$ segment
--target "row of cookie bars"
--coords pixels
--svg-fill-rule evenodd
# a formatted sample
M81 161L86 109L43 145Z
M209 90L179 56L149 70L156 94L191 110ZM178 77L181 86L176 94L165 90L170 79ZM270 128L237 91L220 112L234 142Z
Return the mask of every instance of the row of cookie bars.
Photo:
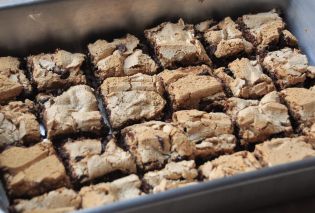
M0 166L6 170L4 178L9 188L10 195L33 195L28 199L12 199L12 210L19 212L68 212L77 209L95 207L126 199L148 194L160 192L174 188L196 184L201 181L212 180L255 170L262 168L304 159L315 156L315 151L303 136L291 138L278 138L256 145L254 152L240 151L230 154L222 155L215 159L204 163L199 166L192 160L168 161L162 169L149 171L140 176L135 173L135 164L142 163L148 155L160 152L153 145L158 140L155 140L157 131L165 135L170 133L160 129L156 130L156 126L160 127L161 123L152 121L146 124L138 124L147 129L146 133L151 135L150 140L146 139L139 133L139 152L135 159L130 158L130 154L125 153L116 146L113 140L109 141L103 154L98 154L98 141L77 140L65 145L64 149L71 149L70 157L81 156L81 160L77 162L71 158L74 168L73 172L86 172L90 175L96 176L103 172L112 168L129 170L129 175L107 182L102 182L81 187L78 191L71 189L67 175L63 166L56 156L50 141L46 140L28 148L14 147L5 150L0 156ZM164 150L156 156L164 158L166 154L177 155L179 150L173 143L171 150ZM213 149L220 147L213 138L203 142L216 144ZM17 155L15 162L10 159L13 154ZM147 146L146 141L150 142L150 146L143 151L144 146ZM129 132L133 128L140 128L140 126L130 127Z
M0 155L0 167L4 174L5 185L16 211L44 211L48 209L59 212L95 206L152 192L162 191L206 179L212 179L314 156L314 152L309 144L314 138L314 90L303 88L305 82L313 78L314 68L308 65L307 58L296 49L296 39L285 27L284 23L277 13L271 12L252 15L244 15L235 22L229 17L218 23L208 20L195 26L186 24L181 20L177 23L165 23L144 32L155 54L141 47L139 39L131 35L111 41L99 40L88 46L92 64L95 84L88 82L89 72L82 67L86 56L58 50L53 54L42 54L29 57L27 61L29 73L20 70L18 60L10 57L3 58L1 75L3 86L1 92L1 102L6 103L1 106L1 144L5 150ZM117 138L107 139L100 106L97 97L103 98L111 126L117 132ZM256 146L254 154L246 151L234 152L239 140L242 144L259 143L272 137L293 137L272 140ZM111 182L87 185L94 182L104 182L104 177L116 171L131 175ZM36 144L40 139L38 119L46 127L48 139ZM80 186L79 193L62 187L71 188L73 183ZM16 98L22 100L26 96L36 101L10 101ZM29 148L12 146L7 149L7 145L25 145ZM31 95L32 88L28 82L32 82L35 95ZM302 88L285 88L298 85ZM273 157L283 154L282 159ZM294 119L293 126L289 116ZM208 162L219 155L224 155Z

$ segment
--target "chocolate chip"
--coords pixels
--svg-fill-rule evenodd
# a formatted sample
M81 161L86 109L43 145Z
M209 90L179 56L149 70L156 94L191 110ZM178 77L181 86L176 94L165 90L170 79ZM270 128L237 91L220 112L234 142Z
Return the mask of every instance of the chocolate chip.
M164 142L163 138L159 137L161 136L156 136L158 140L158 142L159 142L162 149L164 149Z
M235 78L234 73L228 68L224 68L224 72L230 76L234 78Z
M56 67L51 71L53 72L59 75L60 75L61 80L62 79L65 79L69 77L70 75L70 74L69 70L64 69Z
M60 74L60 78L63 79L67 79L70 75L70 74L69 70L66 70Z
M127 47L123 44L120 44L116 46L117 49L122 53L123 53L127 51Z
M77 162L83 159L85 157L80 156L76 156L75 159L76 163Z

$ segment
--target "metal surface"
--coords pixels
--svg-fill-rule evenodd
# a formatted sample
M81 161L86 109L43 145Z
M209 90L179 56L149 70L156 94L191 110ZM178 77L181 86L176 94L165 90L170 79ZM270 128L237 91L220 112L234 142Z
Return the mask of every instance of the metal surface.
M163 20L176 20L179 16L188 21L197 21L211 16L220 17L227 15L236 15L244 12L253 11L253 7L260 10L266 10L276 7L283 8L286 4L285 0L276 1L270 0L221 0L219 4L217 0L67 0L63 1L59 0L48 1L40 0L28 0L24 1L18 0L2 0L3 7L0 6L0 55L11 54L20 56L24 56L31 53L37 53L43 51L51 50L58 47L79 51L84 50L88 41L93 41L99 37L112 38L122 33L129 32L141 36L144 29ZM18 3L24 2L22 5Z
M313 14L315 10L315 0L300 1L296 0L205 0L72 0L63 1L59 0L50 1L38 0L0 0L0 55L11 55L23 57L35 53L52 51L56 48L63 48L73 51L86 51L86 44L100 38L112 39L127 32L132 33L142 38L144 29L155 25L162 21L169 20L175 21L180 17L189 22L195 23L208 18L221 18L228 15L236 17L247 12L256 12L269 10L275 7L282 9L287 20L289 29L298 37L300 45L312 64L315 65L315 18ZM240 210L244 211L312 195L315 195L315 159L312 159L261 170L236 176L190 186L157 194L140 197L89 210L81 210L81 212L167 212L227 212ZM5 194L0 184L0 207L5 209L8 204Z

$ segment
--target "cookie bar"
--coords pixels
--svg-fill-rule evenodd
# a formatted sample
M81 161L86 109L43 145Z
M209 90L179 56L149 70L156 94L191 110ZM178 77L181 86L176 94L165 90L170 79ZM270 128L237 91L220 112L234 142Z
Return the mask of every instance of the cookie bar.
M140 168L147 171L150 170L155 170L161 168L166 162L170 160L174 160L184 158L192 158L194 154L194 144L190 142L184 133L180 129L169 123L162 122L158 121L152 121L144 123L134 125L124 128L122 131L122 135L125 143L128 147L131 153L135 156L137 164Z
M164 191L175 188L188 185L193 183L196 182L196 179L198 175L198 172L196 168L195 162L192 160L189 161L171 162L167 164L166 165L164 169L149 172L144 175L143 180L153 189L149 190L154 193Z
M80 208L81 204L81 198L74 190L65 188L64 187L58 189L33 198L28 200L20 199L14 200L14 205L13 207L16 212L48 212L68 212L73 211Z
M39 92L58 91L62 91L74 85L82 84L86 84L86 79L84 74L82 70L82 65L85 60L85 55L78 53L72 53L62 50L57 49L55 53L51 54L41 54L37 55L29 56L27 62L29 70L32 76L32 79L37 88Z
M35 109L34 103L29 100L25 100L24 102L18 101L12 101L6 105L0 106L0 148L10 145L17 145L34 143L40 141L40 133L39 124L34 113Z
M280 50L267 53L264 59L262 64L266 70L275 81L276 84L282 89L294 86L303 84L306 78L315 78L315 71L314 67L308 65L308 61L307 57L298 50L289 48L285 48Z
M200 41L195 37L195 33L192 25L185 24L181 18L177 23L166 22L159 25L153 28L145 30L145 35L148 40L154 49L157 56L160 62L164 68L176 68L180 66L206 64L210 65L211 61L207 55L205 50Z
M87 186L82 188L79 193L82 198L82 208L90 208L108 204L125 199L130 199L142 195L142 192L140 191L141 181L137 175L132 174L132 175L118 179L112 182L102 183L94 185Z
M69 166L71 173L73 179L82 183L108 174L115 171L120 171L124 173L136 173L136 164L134 159L129 152L124 151L123 149L117 146L115 141L116 140L112 139L106 144L104 152L102 149L102 144L100 140L92 139L77 139L79 140L69 141L64 144L62 148L62 152L66 155Z
M201 111L195 110L184 110L173 113L172 120L173 124L181 128L185 132L188 137L189 141L195 144L196 149L195 154L196 156L205 157L212 157L216 156L220 154L232 153L236 145L236 138L233 134L234 130L233 124L230 117L223 113L209 113Z
M20 68L20 61L16 58L8 56L9 57L0 57L0 103L2 103L7 102L7 101L16 99L18 96L22 95L27 96L31 94L32 90L31 84L24 73Z
M27 148L25 147L12 147L5 150L0 154L0 168L4 174L4 178L9 195L15 198L29 196L35 196L58 188L70 184L64 167L55 154L52 144L49 140L46 139L41 142L33 146Z
M253 45L244 38L241 31L238 29L240 28L237 23L234 22L230 17L226 17L226 18L217 24L212 26L209 25L205 26L206 22L203 22L195 28L202 31L205 42L209 45L211 53L217 58L221 58L226 57L235 56L242 53L247 53L247 54L251 53L253 49ZM201 27L202 24L206 27Z
M288 30L285 30L285 24L282 19L276 11L272 10L273 11L259 13L255 14L250 14L244 15L239 18L239 22L243 29L245 38L256 46L259 51L266 49L267 47L279 45L282 39L289 45L295 45L297 40Z
M301 160L312 157L315 157L315 150L313 150L311 145L306 142L304 137L298 137L294 138L278 138L267 141L261 144L256 145L254 153L256 156L264 166L272 166L285 163Z
M140 122L144 120L157 119L162 116L164 107L166 103L163 97L164 89L160 77L156 76L151 76L143 74L137 74L132 76L107 78L102 84L100 89L104 99L106 107L109 113L109 119L113 128L119 128L129 123Z
M98 104L95 96L93 93L93 89L88 86L84 85L78 85L70 88L57 97L51 98L44 103L44 108L42 114L44 123L47 130L47 137L51 139L62 136L69 135L76 133L89 133L97 135L101 133L102 125L102 121L101 115L98 108Z
M260 101L251 100L247 100L233 97L227 100L227 113L231 115L239 129L239 135L242 144L254 143L261 142L265 140L280 134L283 135L290 135L292 132L292 127L289 119L288 110L280 101L279 95L276 91L266 94Z
M211 69L205 65L203 66L180 68L172 71L166 70L160 73L159 74L163 81L165 89L171 99L173 111L184 109L201 109L206 108L210 110L216 107L213 102L223 100L226 96L223 87L219 80L214 77L207 75L203 75L203 73L207 72L211 73ZM217 102L218 106L220 104Z
M312 137L313 138L315 131L315 90L313 89L299 88L288 88L286 89L281 91L281 94L292 116L299 126L298 130L296 131L301 132Z
M221 156L218 158L211 161L207 162L199 167L199 170L204 178L208 180L211 180L224 177L231 176L246 172L254 171L261 168L262 167L259 161L255 158L254 154L251 153L247 151L240 151L242 152L238 152L231 155L225 155Z
M154 60L150 56L146 54L140 49L138 49L139 39L132 35L128 34L125 37L117 39L115 39L111 42L104 40L98 40L94 43L88 45L89 53L91 57L93 64L95 68L95 76L102 81L109 77L115 77L128 76L140 73L151 75L156 73L158 67Z
M251 98L253 99L260 98L270 92L274 91L275 87L273 83L271 78L265 74L264 74L261 66L257 60L250 60L246 58L240 58L242 59L237 59L232 62L228 64L228 68L224 68L222 67L215 70L214 73L219 79L221 79L235 97L244 98Z

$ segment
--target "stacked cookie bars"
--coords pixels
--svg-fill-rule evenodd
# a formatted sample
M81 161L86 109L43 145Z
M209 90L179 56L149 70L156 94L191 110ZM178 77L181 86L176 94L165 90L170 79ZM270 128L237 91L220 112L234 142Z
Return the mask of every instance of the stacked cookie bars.
M141 41L133 35L129 34L111 41L98 40L88 45L88 56L59 49L52 53L32 55L27 58L27 67L23 67L16 57L0 57L0 163L1 174L13 212L64 212L110 204L117 201L189 185L303 159L315 156L315 67L310 66L306 56L298 49L297 40L287 29L283 19L274 11L244 15L235 20L229 17L216 21L209 19L195 25L187 24L181 19L176 23L166 22L144 31L146 41ZM39 131L43 126L46 131Z

